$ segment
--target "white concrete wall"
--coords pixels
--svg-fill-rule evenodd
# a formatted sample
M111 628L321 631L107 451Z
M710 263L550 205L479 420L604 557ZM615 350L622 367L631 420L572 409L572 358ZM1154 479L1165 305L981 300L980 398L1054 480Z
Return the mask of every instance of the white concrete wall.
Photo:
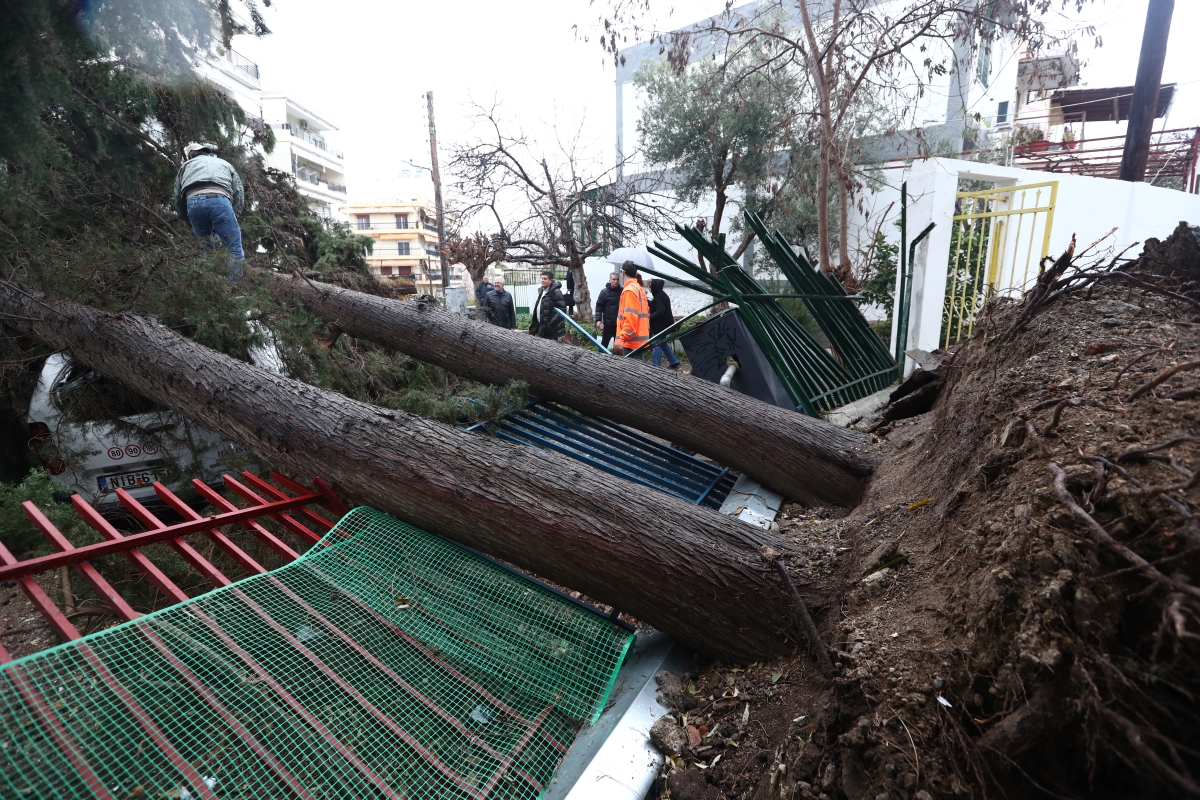
M1059 183L1049 249L1050 257L1063 253L1075 235L1077 254L1098 241L1091 257L1114 255L1130 247L1127 257L1136 257L1140 251L1139 243L1150 237L1166 238L1182 220L1200 224L1200 196L1149 185L1075 175L1043 173L952 159L933 159L915 163L896 183L907 180L909 197L907 228L911 238L932 221L937 226L915 252L912 301L906 349L918 348L931 351L938 347L951 240L951 225L959 179L990 181L999 186L1020 186L1053 180ZM894 348L896 333L894 321L892 343Z

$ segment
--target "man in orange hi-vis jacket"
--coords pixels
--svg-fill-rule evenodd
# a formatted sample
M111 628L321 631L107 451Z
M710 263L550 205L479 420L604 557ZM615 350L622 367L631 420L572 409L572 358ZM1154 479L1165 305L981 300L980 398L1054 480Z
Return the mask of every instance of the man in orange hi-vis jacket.
M639 281L637 267L632 261L626 261L622 267L625 283L620 297L617 327L617 338L615 352L620 353L634 350L649 341L649 306L645 290Z

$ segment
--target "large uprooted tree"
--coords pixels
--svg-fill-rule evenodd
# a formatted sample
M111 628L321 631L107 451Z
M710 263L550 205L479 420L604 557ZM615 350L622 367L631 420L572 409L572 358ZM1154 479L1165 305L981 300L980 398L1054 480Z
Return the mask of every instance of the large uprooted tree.
M0 284L0 312L16 330L64 350L103 374L116 376L128 387L248 446L282 467L304 473L316 469L354 497L415 524L523 566L560 583L582 590L680 637L699 650L721 657L743 660L784 654L801 636L789 621L789 594L760 553L774 538L734 519L638 485L613 482L605 473L562 456L465 432L454 427L366 404L272 373L202 347L148 318L112 314L43 297L8 281ZM628 508L653 508L653 521L631 526ZM570 497L568 514L545 498Z
M649 369L543 341L517 358L529 338L454 322L427 302L396 305L362 271L361 242L309 215L286 177L261 170L247 144L270 139L243 125L235 107L203 83L160 81L156 50L104 39L106 6L21 1L0 31L0 258L5 390L20 398L43 355L57 348L141 393L253 447L286 470L323 473L374 505L522 566L654 624L719 661L690 675L672 699L693 738L666 762L672 797L788 798L1081 797L1200 797L1200 710L1199 436L1195 315L1200 306L1200 243L1186 225L1131 265L1075 270L1069 255L1046 270L1026 301L990 303L974 333L948 365L942 397L929 415L877 428L878 441L785 413L676 376L648 377L642 396L632 387ZM453 421L456 392L475 392L490 415L505 397L386 348L390 346L463 370L506 352L538 390L599 412L629 397L670 407L652 422L673 437L705 437L700 419L742 427L720 432L721 458L812 482L788 492L843 509L788 508L766 532L609 476L555 454L493 440L399 410L416 373L442 384L436 416ZM216 138L247 176L252 265L286 272L265 281L257 269L236 289L223 278L222 257L198 253L190 231L164 208L179 145L191 138ZM218 32L227 20L225 3L180 5L142 2L124 22L152 38L164 19L188 31L197 7ZM837 663L833 676L822 675L806 656L793 602L801 595ZM247 314L272 329L290 378L245 364L254 335ZM957 3L956 7L1015 13L1047 2ZM313 340L329 321L347 331L328 352ZM182 51L200 53L205 36L182 33ZM887 5L845 2L848 15ZM480 368L471 377L493 383L503 375Z

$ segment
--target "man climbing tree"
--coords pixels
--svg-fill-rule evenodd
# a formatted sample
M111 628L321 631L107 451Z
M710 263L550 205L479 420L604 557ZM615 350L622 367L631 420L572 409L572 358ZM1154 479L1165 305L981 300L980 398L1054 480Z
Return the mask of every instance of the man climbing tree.
M179 216L190 224L197 239L203 244L208 244L215 233L230 253L229 276L234 283L243 275L240 263L244 258L241 232L237 218L244 206L244 193L241 179L234 167L226 161L216 156L217 146L208 142L198 143L193 142L185 147L185 160L178 173L174 186L172 203Z

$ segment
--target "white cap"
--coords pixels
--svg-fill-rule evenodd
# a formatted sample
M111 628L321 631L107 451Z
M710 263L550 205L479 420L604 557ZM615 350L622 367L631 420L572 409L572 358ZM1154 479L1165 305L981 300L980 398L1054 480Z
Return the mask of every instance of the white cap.
M217 146L209 142L191 142L184 149L185 158L189 159L198 152L206 150L215 154L218 150Z

